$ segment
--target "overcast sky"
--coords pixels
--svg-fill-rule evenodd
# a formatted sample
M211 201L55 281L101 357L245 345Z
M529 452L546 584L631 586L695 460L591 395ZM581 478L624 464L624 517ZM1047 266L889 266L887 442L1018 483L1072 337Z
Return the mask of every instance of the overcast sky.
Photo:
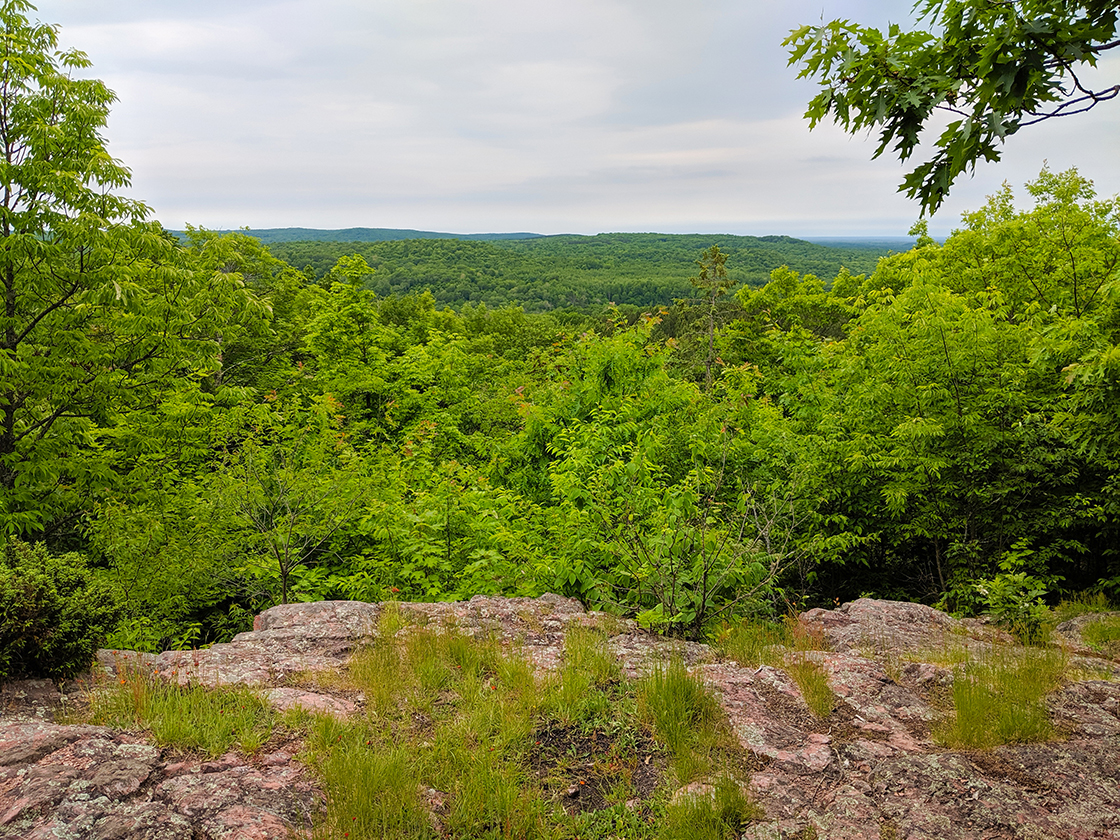
M93 69L119 96L107 129L111 153L133 170L133 195L147 202L166 227L394 227L457 232L530 231L539 233L637 231L812 235L904 235L917 217L918 207L895 191L904 171L894 159L869 160L875 143L823 125L810 133L802 114L815 89L788 69L781 41L796 25L843 16L875 26L908 19L910 3L875 0L248 0L40 0L35 18L61 26L60 44L87 52ZM1028 128L1012 139L1001 163L982 165L972 180L961 181L931 227L938 234L957 226L960 216L1008 181L1019 190L1047 161L1053 170L1076 165L1106 197L1120 193L1120 100L1083 115ZM1120 82L1120 55L1104 61L1099 77Z

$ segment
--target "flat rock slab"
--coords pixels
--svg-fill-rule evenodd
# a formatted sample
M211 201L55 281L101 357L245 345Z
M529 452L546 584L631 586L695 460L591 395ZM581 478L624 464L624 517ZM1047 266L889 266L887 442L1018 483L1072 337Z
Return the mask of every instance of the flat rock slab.
M83 840L87 838L173 840L267 840L308 835L312 815L320 807L321 796L303 768L289 754L265 764L232 753L216 761L170 757L142 737L105 728L7 720L0 722L0 837L34 840Z
M1120 839L1120 664L1073 647L1070 657L1073 679L1046 699L1060 738L1050 743L1008 746L982 752L946 750L930 736L958 668L922 659L929 652L957 645L972 654L1014 643L1005 632L979 621L959 621L923 605L862 599L832 610L810 610L800 620L831 649L798 653L822 669L836 698L827 718L814 718L789 673L778 667L747 667L720 658L705 645L667 640L640 631L632 623L585 611L575 600L545 595L538 599L481 597L452 604L395 604L411 633L418 624L493 639L545 671L562 667L565 635L572 626L598 626L627 677L636 678L677 656L717 695L742 746L750 751L751 787L767 818L746 828L747 840L811 835L836 840L891 837L910 840L1045 840ZM57 701L45 683L6 689L8 712L0 724L0 837L39 838L131 837L180 838L284 837L303 833L323 799L287 748L252 758L229 755L212 762L167 755L136 736L93 727L53 726L42 712ZM253 631L207 650L147 655L101 651L100 662L109 670L139 669L182 684L256 686L278 708L299 707L343 718L363 713L361 697L298 678L305 671L340 669L353 651L377 635L387 605L329 602L276 607L259 615ZM1062 630L1072 637L1086 621Z

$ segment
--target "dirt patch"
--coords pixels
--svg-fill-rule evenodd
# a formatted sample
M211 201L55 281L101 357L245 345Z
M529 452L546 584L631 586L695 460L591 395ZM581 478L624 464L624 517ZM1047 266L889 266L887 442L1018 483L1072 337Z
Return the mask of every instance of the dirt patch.
M768 711L776 718L789 725L808 732L818 732L822 722L809 711L803 700L780 691L764 681L758 680L751 684L752 689L766 705Z
M1022 788L1035 792L1046 790L1049 786L1038 778L1010 760L1004 755L997 751L973 751L966 754L971 762L978 770L980 774L992 780L1009 781Z
M572 814L600 810L616 802L636 800L643 802L651 797L659 785L667 766L667 760L661 748L645 733L627 737L625 741L599 728L585 729L578 725L555 722L534 732L534 745L530 760L530 769L541 782L545 792Z

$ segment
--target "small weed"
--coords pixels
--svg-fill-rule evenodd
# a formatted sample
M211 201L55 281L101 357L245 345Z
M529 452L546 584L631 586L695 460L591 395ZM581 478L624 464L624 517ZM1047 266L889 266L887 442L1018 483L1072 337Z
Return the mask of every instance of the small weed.
M787 663L786 670L799 688L805 701L813 715L819 719L825 719L831 712L836 698L829 686L826 673L817 663L805 656L803 651L794 654Z
M582 840L644 840L650 837L653 824L661 822L661 815L656 812L645 812L629 808L622 804L617 804L612 807L588 812L578 815L570 820L571 835Z

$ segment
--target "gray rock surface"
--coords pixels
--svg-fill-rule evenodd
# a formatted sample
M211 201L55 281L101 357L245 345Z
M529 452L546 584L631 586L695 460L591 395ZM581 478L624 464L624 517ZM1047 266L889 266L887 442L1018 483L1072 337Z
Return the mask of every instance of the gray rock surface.
M748 827L744 838L851 838L1079 840L1120 837L1120 669L1116 662L1072 647L1072 678L1046 701L1060 736L1049 743L1011 745L984 751L948 750L930 736L958 668L930 654L948 646L975 653L1011 643L1005 633L981 622L961 622L922 605L862 599L832 610L812 610L801 618L809 632L822 636L830 650L802 653L824 670L836 699L831 714L823 720L813 717L794 682L782 668L747 666L720 658L706 646L665 640L641 632L631 623L584 611L576 601L547 595L539 599L478 597L458 604L397 604L404 619L496 639L545 670L561 663L564 635L573 622L603 628L625 674L638 677L656 663L680 655L720 699L736 737L752 753L750 785L767 818ZM213 762L156 748L142 735L51 722L63 697L53 685L41 681L4 685L0 700L0 838L252 838L304 836L323 798L295 756L299 744L272 744L255 757L229 754ZM259 616L253 631L210 649L148 656L104 650L98 659L109 672L138 667L178 683L254 685L279 708L301 707L342 717L362 713L364 698L303 679L305 671L338 670L355 648L376 631L384 605L330 602L276 607Z

